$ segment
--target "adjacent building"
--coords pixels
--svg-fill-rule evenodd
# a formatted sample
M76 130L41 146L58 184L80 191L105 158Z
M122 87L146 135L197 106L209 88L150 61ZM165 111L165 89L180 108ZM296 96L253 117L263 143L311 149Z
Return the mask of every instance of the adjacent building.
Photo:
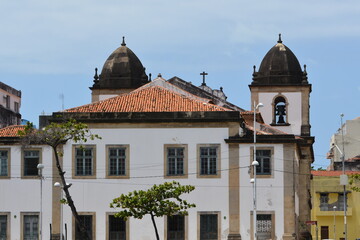
M20 105L21 107L21 91L15 89L9 86L2 82L0 82L0 128L2 128L11 125L19 125L21 122Z
M346 213L347 219L347 239L360 239L360 230L358 226L360 219L360 207L358 203L360 200L360 193L355 191L351 190L349 184L346 188L346 198L344 195L344 190L342 185L340 185L340 176L344 173L341 171L312 171L313 178L311 191L312 197L312 202L313 206L311 219L317 222L317 226L313 224L312 231L312 235L315 236L317 231L318 239L333 239L340 240L345 239L344 210L344 203L346 202L347 209ZM360 173L359 171L346 171L347 175Z
M106 61L100 75L96 71L92 88L92 103L41 117L40 128L51 122L59 122L69 119L75 119L88 125L92 133L100 135L102 139L89 140L81 146L68 140L63 146L62 164L67 182L72 184L70 190L78 211L86 223L92 239L155 239L150 218L122 220L114 217L114 210L108 207L113 198L136 189L146 189L155 184L176 180L183 184L191 184L197 188L185 198L196 205L185 218L181 216L157 218L157 225L163 239L226 239L231 240L254 239L255 228L259 239L310 239L310 228L304 224L310 219L310 165L314 159L312 147L314 140L310 133L309 110L309 99L312 85L308 83L306 69L302 70L296 56L284 45L279 37L277 44L266 54L257 72L254 68L253 80L250 86L252 106L261 102L265 105L259 112L247 111L227 101L222 89L214 90L204 84L198 87L177 77L166 80L160 76L150 81L141 62L127 46L124 40L120 47L114 51ZM0 190L4 200L0 201L1 233L9 239L24 239L37 238L41 227L43 237L58 237L61 231L68 239L77 239L75 222L68 207L60 205L61 189L53 187L59 180L50 148L45 146L22 147L19 136L15 135L18 125L0 130L0 152L7 170L0 180ZM257 176L256 194L257 198L256 217L253 203L254 155L259 164L256 168ZM45 164L41 180L35 167L39 163ZM256 131L256 150L254 154L254 135ZM43 201L40 205L41 188ZM10 191L24 188L24 191Z
M344 153L345 159L345 169L347 170L360 171L360 152L359 148L360 134L360 116L352 120L347 120L335 134L331 137L330 144L330 149L328 153L328 159L330 159L330 169L335 170L342 170L342 153Z

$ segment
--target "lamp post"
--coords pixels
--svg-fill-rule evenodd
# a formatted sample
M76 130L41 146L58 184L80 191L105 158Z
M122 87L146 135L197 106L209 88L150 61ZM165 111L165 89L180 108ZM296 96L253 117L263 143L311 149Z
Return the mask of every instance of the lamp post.
M253 184L253 218L254 225L253 223L254 229L254 240L258 239L257 238L257 195L256 176L256 169L259 164L259 163L256 158L256 109L257 111L260 107L264 107L262 103L258 103L257 106L255 101L254 100L253 111L254 111L253 126L254 130L253 131L254 138L253 157L252 167L253 165L254 178L250 180Z
M336 239L336 217L335 212L337 208L336 206L333 206L334 220L334 231L333 229L334 233L334 240Z
M339 147L334 143L331 145L333 145L332 148L334 148L334 147L338 150L341 155L342 165L342 170L343 174L341 175L340 176L340 185L343 185L343 195L344 199L343 203L344 213L344 226L345 240L347 240L347 201L346 190L346 186L348 183L348 177L345 173L345 157L343 151L341 151Z
M42 240L42 217L43 219L42 214L42 186L43 176L42 172L44 168L44 165L39 163L37 166L38 171L38 175L40 179L40 230L39 232L40 238L38 239Z
M64 239L63 238L63 205L60 201L60 240ZM60 200L62 200L63 196L63 188L59 182L55 182L54 185L54 187L60 188Z

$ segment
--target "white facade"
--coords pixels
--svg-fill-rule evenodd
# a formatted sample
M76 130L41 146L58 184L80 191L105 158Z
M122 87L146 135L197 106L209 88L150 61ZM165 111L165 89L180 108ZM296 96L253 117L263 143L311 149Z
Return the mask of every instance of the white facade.
M84 146L93 146L96 150L96 163L94 167L96 178L74 178L74 146L78 145L69 142L64 146L63 167L66 172L66 182L72 184L70 191L76 207L79 213L93 214L94 218L95 239L104 239L107 231L107 214L116 212L108 206L112 199L130 191L149 188L154 184L175 180L183 184L189 184L195 186L195 190L185 197L189 202L197 204L196 208L190 210L186 222L186 233L187 239L192 240L198 239L199 227L198 213L206 212L219 214L219 239L228 239L230 218L229 209L233 200L229 198L229 163L230 159L229 146L225 141L229 136L229 127L170 127L132 127L127 124L120 124L104 126L100 124L91 124L91 133L101 135L101 140L88 141ZM13 146L11 150L11 179L0 179L0 190L3 197L0 206L1 212L9 212L11 217L11 239L20 239L22 229L20 213L40 213L40 178L28 179L21 179L21 146ZM258 214L265 213L273 215L273 227L275 239L282 239L286 217L284 213L284 163L291 159L284 159L284 151L283 144L258 144L257 149L272 149L271 169L271 176L264 178L258 177L257 197L258 201ZM253 208L252 201L253 188L251 182L250 166L253 144L239 144L238 158L239 163L240 233L243 239L251 239L251 212ZM53 220L58 218L59 211L54 211L59 205L56 194L59 189L52 187L56 179L53 175L52 157L50 147L44 147L41 158L45 166L43 186L43 235L46 239L50 234L50 224L55 228ZM122 179L108 179L106 173L107 145L126 145L129 149L130 178ZM187 154L188 176L181 178L164 177L165 158L164 151L166 145L187 145ZM219 176L202 178L198 176L199 153L198 149L200 145L216 145L220 151ZM143 240L154 239L154 230L150 218L146 217L141 220L130 218L128 224L128 239ZM67 225L67 239L73 239L74 229L74 222L69 206L63 205L63 223ZM165 240L166 228L166 218L157 218L156 220L161 238ZM295 165L297 160L292 160Z

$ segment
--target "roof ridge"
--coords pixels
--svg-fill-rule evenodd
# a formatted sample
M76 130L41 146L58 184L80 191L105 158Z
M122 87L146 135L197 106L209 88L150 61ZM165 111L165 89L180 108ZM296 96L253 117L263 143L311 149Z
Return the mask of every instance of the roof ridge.
M195 111L233 111L233 110L195 98L183 94L165 87L163 86L155 85L144 88L138 89L128 93L116 96L96 102L64 110L66 112L135 112L139 111L160 112ZM181 104L179 106L175 103ZM153 101L147 101L151 99ZM160 91L162 92L155 92ZM177 97L170 97L175 96Z

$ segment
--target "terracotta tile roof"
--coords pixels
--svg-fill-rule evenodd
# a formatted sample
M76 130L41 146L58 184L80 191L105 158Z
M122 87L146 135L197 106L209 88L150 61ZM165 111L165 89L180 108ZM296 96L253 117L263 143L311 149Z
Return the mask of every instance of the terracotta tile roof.
M253 124L254 115L254 111L244 111L246 112L241 112L241 115L245 121L245 122L249 124ZM260 113L258 111L256 114L256 118L257 122L264 123L264 121Z
M358 155L352 158L350 158L344 161L348 162L355 162L360 160L360 155Z
M256 120L260 129L257 128L256 130L256 134L259 135L286 135L289 133L284 132L273 127L264 123L263 119L260 113L256 113ZM254 130L253 124L254 116L254 112L252 111L247 111L245 112L241 112L241 115L245 121L245 127L252 131Z
M133 91L127 94L121 95L97 102L65 110L65 112L171 112L202 111L231 111L231 110L206 102L191 98L159 86L152 86L150 87Z
M18 136L18 131L23 130L25 129L25 125L13 125L3 128L0 129L0 137L18 137L19 135Z
M338 176L339 176L343 174L343 172L341 171L311 171L312 175L315 176L330 176L328 177L335 176L333 177ZM347 175L356 174L360 174L360 171L345 171L345 172Z

